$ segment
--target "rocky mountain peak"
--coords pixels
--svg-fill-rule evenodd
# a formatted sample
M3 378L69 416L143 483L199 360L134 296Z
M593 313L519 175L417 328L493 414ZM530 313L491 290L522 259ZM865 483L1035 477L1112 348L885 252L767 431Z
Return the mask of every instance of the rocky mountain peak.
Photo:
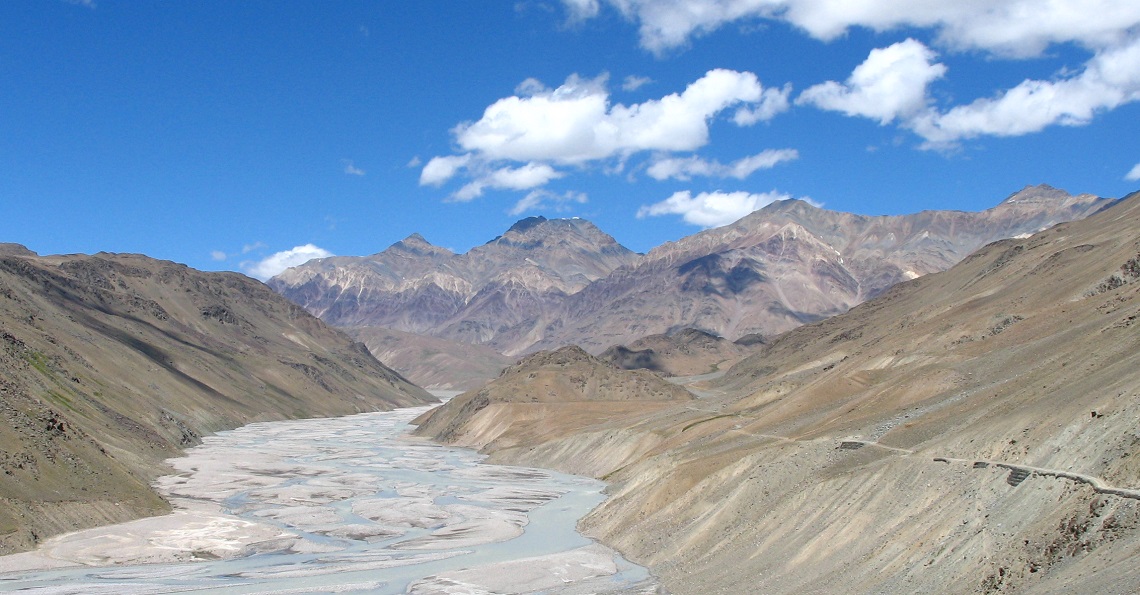
M549 220L542 216L532 216L519 220L507 230L507 233L515 232L516 233L523 233Z
M1017 204L1038 203L1055 202L1059 203L1071 198L1071 194L1064 190L1053 187L1047 184L1040 184L1038 185L1028 185L1006 198L1001 204Z
M589 221L578 218L569 218L549 219L539 216L519 220L503 234L488 241L487 245L501 244L536 245L556 243L571 238L597 246L617 244L616 240L602 231Z
M413 233L404 239L391 245L389 250L400 252L404 252L422 256L431 255L448 255L452 254L451 250L433 245L428 241L419 233Z

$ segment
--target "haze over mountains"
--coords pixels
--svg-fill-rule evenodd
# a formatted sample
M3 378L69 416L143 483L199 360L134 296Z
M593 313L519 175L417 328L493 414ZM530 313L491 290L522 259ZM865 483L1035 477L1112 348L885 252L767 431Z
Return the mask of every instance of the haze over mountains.
M871 217L831 211L795 200L774 203L730 225L700 232L638 256L583 219L525 219L497 238L464 254L455 254L414 235L373 256L321 258L283 272L269 281L269 286L331 324L349 329L377 327L487 346L510 356L574 343L593 353L649 335L668 333L691 327L732 339L757 332L767 337L845 311L900 281L944 270L977 248L997 239L1032 233L1059 222L1082 218L1112 202L1087 194L1075 196L1049 186L1033 186L1014 194L993 208L981 212L927 211L909 215Z
M606 478L613 495L581 523L585 530L656 572L672 593L940 592L1129 593L1140 590L1140 425L1140 192L1086 219L1063 224L1029 237L990 243L947 271L901 283L841 315L799 327L774 339L699 391L703 398L629 412L622 402L594 403L589 417L555 413L553 395L532 406L495 399L500 385L540 373L523 364L477 393L490 398L479 411L459 411L470 396L445 405L420 428L423 434L483 449L495 461L546 466ZM535 432L536 422L559 432ZM579 398L567 390L566 403Z

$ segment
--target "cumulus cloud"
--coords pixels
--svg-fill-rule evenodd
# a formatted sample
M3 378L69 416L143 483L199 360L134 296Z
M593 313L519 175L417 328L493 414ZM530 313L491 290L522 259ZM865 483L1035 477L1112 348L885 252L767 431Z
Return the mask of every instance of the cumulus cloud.
M1018 136L1038 132L1052 125L1076 126L1089 123L1097 114L1140 99L1140 40L1095 54L1079 72L1062 72L1050 80L1026 80L993 96L943 110L933 104L928 89L931 83L945 75L946 67L933 61L937 56L921 42L910 39L884 48L872 50L865 61L856 67L845 83L830 81L808 88L796 99L796 103L875 120L884 125L895 122L924 138L923 148L954 147L960 140L986 136Z
M484 189L489 188L517 190L525 190L544 185L550 181L564 175L546 164L532 162L518 168L503 167L486 172L473 181L465 185L451 197L455 201L462 202L469 201L482 195Z
M811 87L800 96L799 103L902 126L924 137L926 149L953 146L960 140L983 136L1010 136L1034 133L1053 125L1083 125L1098 114L1138 100L1137 44L1140 31L1140 3L1133 0L832 0L604 0L627 19L638 24L642 47L660 54L729 24L769 20L788 23L819 40L832 40L857 27L879 32L920 30L931 34L933 45L947 50L977 52L999 58L1024 58L1040 56L1052 47L1070 45L1086 49L1091 56L1077 74L1064 69L1048 80L1026 80L1015 86L958 106L933 108L926 88L947 73L945 66L934 62L934 52L913 39L874 51L844 84L832 81ZM738 109L737 123L745 124L754 108ZM594 10L582 18L599 14Z
M243 270L251 276L264 281L278 274L291 267L299 265L316 258L323 258L333 256L331 252L311 244L307 244L273 254L260 261L242 263Z
M769 169L780 163L797 159L799 155L795 149L768 149L758 154L746 157L726 165L714 160L710 161L694 156L679 158L660 158L653 162L646 171L649 176L658 180L674 179L681 180L688 180L696 176L743 179L760 169Z
M1136 181L1140 180L1140 163L1138 163L1126 174L1124 179L1128 181Z
M459 124L452 131L460 154L434 157L421 169L420 185L440 186L459 175L468 181L450 197L454 201L468 201L482 195L486 189L531 190L566 175L558 166L578 166L604 160L603 171L614 173L624 170L627 159L640 152L672 153L693 151L709 143L710 123L719 115L735 108L734 122L739 126L751 125L788 109L790 87L767 90L753 73L714 68L679 92L634 104L611 103L607 74L589 80L574 74L553 90L534 78L519 83L514 95L499 100L487 107L480 119ZM764 166L763 162L739 162L737 171L753 171ZM627 86L644 84L643 79L627 80Z
M420 185L428 185L437 186L441 185L453 177L461 169L467 166L471 159L471 155L438 156L433 158L421 169Z
M865 61L857 66L844 84L830 81L808 88L797 98L797 104L809 104L827 110L839 111L852 116L860 116L874 119L885 125L898 118L907 119L925 110L929 103L927 88L931 82L942 77L946 71L946 66L933 62L935 54L919 41L908 39L887 47L872 50Z
M1131 44L1107 50L1094 56L1080 72L1052 80L1027 80L993 97L980 99L968 104L957 106L943 113L933 111L915 118L910 127L928 141L928 146L938 146L983 135L998 136L1016 136L1037 132L1051 125L1073 126L1087 124L1098 113L1140 100L1140 39Z
M1022 57L1037 55L1051 45L1072 42L1092 49L1118 44L1129 38L1140 23L1140 4L1132 0L1002 0L752 0L606 0L628 19L638 24L642 47L658 54L686 44L692 37L710 33L730 23L769 19L790 23L818 39L830 41L856 26L881 31L917 28L934 30L940 44L956 49L979 49L997 54ZM593 0L563 0L572 15L587 19L599 13L597 2Z
M623 90L629 92L637 90L643 86L652 82L650 78L641 76L629 75L623 80L622 87Z
M689 191L681 191L660 202L639 208L637 218L675 214L680 215L685 222L705 228L719 227L736 221L752 212L779 200L792 199L790 195L777 192L759 193L750 193L741 191L728 193L718 191L714 192L703 192L694 197Z
M508 211L509 215L516 216L526 212L535 211L559 212L560 213L569 211L574 204L584 204L588 202L587 194L571 191L560 194L540 189L531 192L521 199Z
M531 84L528 95L506 97L489 106L478 121L461 124L454 130L457 143L464 151L477 153L486 160L541 161L576 164L647 150L691 151L708 143L709 120L729 107L755 104L765 97L761 83L753 73L716 69L710 71L679 93L633 105L611 104L603 80L572 77L553 91Z
M789 98L792 88L790 84L786 84L781 89L771 88L764 89L759 100L752 106L743 106L737 109L732 120L740 126L749 126L762 121L768 121L789 109Z

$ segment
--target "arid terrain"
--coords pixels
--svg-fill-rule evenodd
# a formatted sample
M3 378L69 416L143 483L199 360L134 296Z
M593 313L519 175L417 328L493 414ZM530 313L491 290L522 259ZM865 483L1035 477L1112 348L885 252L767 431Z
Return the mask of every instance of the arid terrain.
M911 249L907 267L941 254L941 263L905 282L872 290L856 282L861 306L778 333L748 333L735 343L701 329L674 329L613 346L599 357L576 345L536 351L512 364L492 347L362 325L352 329L359 344L247 276L202 272L136 255L38 256L15 244L0 246L0 361L5 423L0 429L1 553L28 549L53 534L165 512L169 506L150 487L166 460L210 433L255 421L348 414L430 402L432 397L372 356L381 353L436 388L470 389L417 419L419 435L483 451L492 462L546 467L605 480L611 497L580 522L580 529L652 571L670 593L742 593L871 592L1130 592L1140 589L1140 570L1132 564L1140 543L1140 286L1140 194L1116 202L1036 187L1015 195L994 209L1021 213L1023 222L1003 227L1003 239L961 256L918 226L886 232L880 217L843 223L866 232L847 255L829 246L848 272L876 259L899 268L889 255ZM585 265L592 243L583 239L542 266L524 262L507 293L482 294L483 314L565 306L638 267L619 265L609 275ZM831 221L829 212L792 201L664 248L673 255L689 244L721 245L750 225L770 229L773 212L807 222L730 250L762 251L774 260L753 260L774 276L753 287L777 287L776 268L791 276L826 250L807 229L812 217ZM485 249L507 254L550 239L527 236L547 227L574 237L597 230L581 220L529 220ZM678 283L721 304L750 302L721 292L740 279L704 268L706 284L696 287L691 266ZM1049 200L1092 216L1031 234L1012 231L1041 224ZM945 237L982 237L957 215L925 214L924 225L957 230ZM412 259L453 259L414 237L391 249ZM578 259L579 275L550 276L543 267ZM418 316L439 313L415 294ZM656 258L674 268L683 257ZM535 286L551 289L535 301Z
M203 273L178 264L135 255L37 256L19 246L3 245L0 256L0 554L24 550L57 533L166 512L169 506L149 487L154 478L170 470L162 463L208 434L255 421L342 415L431 402L434 398L376 360L368 350L250 278L234 273Z
M622 369L646 369L668 377L688 377L715 373L730 366L752 352L755 346L761 344L762 339L754 336L755 341L733 342L697 329L683 329L670 335L660 334L641 338L628 345L615 345L598 356Z
M421 427L421 433L482 448L495 461L547 466L593 475L610 481L612 497L583 521L583 529L655 571L673 593L778 593L843 592L1134 592L1140 588L1140 429L1140 195L1133 195L1086 220L1063 224L1031 236L988 244L948 271L904 282L844 314L792 330L769 341L722 376L692 390L703 397L632 411L615 401L593 421L544 409L543 426L574 429L555 433L534 432L535 416L523 407L489 398L480 410L469 407L476 392L456 398ZM511 378L541 373L522 362ZM498 379L477 394L495 396Z

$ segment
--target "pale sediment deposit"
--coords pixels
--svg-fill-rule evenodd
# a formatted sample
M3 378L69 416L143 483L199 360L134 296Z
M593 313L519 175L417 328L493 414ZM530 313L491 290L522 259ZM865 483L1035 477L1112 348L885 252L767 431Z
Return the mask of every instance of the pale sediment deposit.
M534 469L483 465L475 452L402 437L407 421L425 410L420 408L328 419L254 424L208 438L185 457L171 460L178 474L161 478L156 487L176 508L172 514L57 536L35 551L0 558L0 590L19 589L29 593L156 592L190 589L223 592L330 592L404 593L412 584L416 593L458 592L451 587L510 593L657 592L646 572L576 532L575 521L602 500L601 482Z

